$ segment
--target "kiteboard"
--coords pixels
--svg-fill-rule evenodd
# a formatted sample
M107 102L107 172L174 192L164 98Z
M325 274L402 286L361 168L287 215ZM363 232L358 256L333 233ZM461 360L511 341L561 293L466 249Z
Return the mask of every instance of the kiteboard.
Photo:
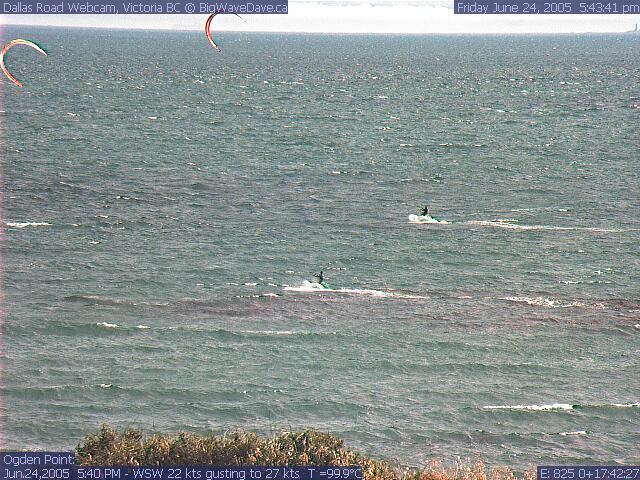
M450 224L450 222L443 220L438 219L429 215L419 215L411 214L408 218L410 223L423 224Z
M305 279L300 287L292 287L288 286L284 288L287 290L305 292L320 291L333 292L338 291L333 289L325 282L320 283L316 282L310 282Z

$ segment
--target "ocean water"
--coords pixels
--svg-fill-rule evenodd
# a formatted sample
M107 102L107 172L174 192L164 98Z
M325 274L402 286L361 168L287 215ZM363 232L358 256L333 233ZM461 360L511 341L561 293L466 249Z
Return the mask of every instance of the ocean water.
M218 34L222 54L215 54L202 33L108 31L5 27L2 40L23 36L38 41L49 53L48 58L20 45L7 54L7 65L25 88L2 81L3 248L2 413L5 449L70 449L103 422L153 431L219 432L236 427L261 433L311 428L336 434L361 452L411 466L480 455L490 464L523 469L537 464L640 463L640 136L640 37L632 35L531 36L405 36ZM449 225L410 224L407 217L425 204ZM321 268L336 292L309 292L298 288Z

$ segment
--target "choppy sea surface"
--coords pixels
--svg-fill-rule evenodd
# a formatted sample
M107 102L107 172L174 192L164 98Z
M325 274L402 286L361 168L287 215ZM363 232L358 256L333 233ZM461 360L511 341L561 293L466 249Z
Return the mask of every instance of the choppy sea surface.
M37 41L50 56L17 45L6 57L8 67L26 86L22 90L2 80L3 247L2 410L5 449L66 449L104 422L154 431L220 432L235 427L262 433L311 428L337 434L351 447L377 457L419 467L434 458L482 457L494 466L505 464L521 469L537 464L640 463L640 35L522 36L426 36L218 34L222 54L215 54L202 33L108 31L5 27L1 39L27 37ZM407 218L425 205L450 224L411 224ZM325 293L297 288L322 268L333 291Z

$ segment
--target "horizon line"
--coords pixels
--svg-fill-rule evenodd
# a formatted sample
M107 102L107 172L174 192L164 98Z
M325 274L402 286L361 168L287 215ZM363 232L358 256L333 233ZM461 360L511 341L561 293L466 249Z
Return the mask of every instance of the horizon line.
M639 33L638 30L590 31L579 32L573 31L564 31L554 32L542 31L520 32L402 32L360 32L310 31L288 30L238 30L226 29L220 31L226 33L259 34L282 34L305 35L365 35L388 36L512 36L529 36L533 35L548 36L593 35L627 34ZM164 27L151 28L147 26L120 26L109 25L103 26L63 25L32 23L6 23L0 20L0 34L4 27L33 27L58 29L95 30L170 32L199 32L202 28L184 26Z

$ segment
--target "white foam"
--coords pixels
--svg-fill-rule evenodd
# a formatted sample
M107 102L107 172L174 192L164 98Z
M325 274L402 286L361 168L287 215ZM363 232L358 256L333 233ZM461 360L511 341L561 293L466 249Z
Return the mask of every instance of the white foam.
M545 225L520 225L498 219L491 221L487 220L469 221L465 222L466 224L501 228L515 230L521 230L525 231L530 230L555 231L587 231L603 233L618 233L632 230L609 229L590 227L569 227Z
M51 226L52 224L45 222L9 222L5 223L5 227L20 228L32 227L47 226Z
M434 218L429 215L419 215L412 214L408 216L409 223L420 224L441 224L445 225L451 223L444 220L438 220Z
M564 436L587 435L587 431L573 431L571 432L560 432L559 435Z
M396 296L393 293L376 290L370 289L351 289L343 288L337 291L341 293L351 294L358 295L364 295L378 297L387 297Z
M525 297L512 296L508 297L500 297L499 299L513 302L518 303L524 303L529 305L540 306L548 308L559 308L582 307L586 307L587 305L583 303L579 302L564 303L558 300L552 298L540 297Z
M150 327L145 325L137 325L136 328L141 329L150 329Z
M316 282L310 282L305 280L301 286L295 287L288 286L284 288L284 290L301 292L315 292L338 293L358 295L363 295L381 297L386 297L394 295L392 293L370 289L351 289L347 288L335 289L327 288Z
M245 330L240 332L246 334L265 335L294 335L297 333L294 331L284 331L264 330Z
M640 407L640 403L627 403L623 404L612 404L611 406L622 408L629 408L636 407Z
M504 221L498 220L493 221L483 220L477 221L469 221L465 223L475 225L493 227L508 229L519 230L576 230L576 228L570 227L560 227L541 225L520 225Z
M541 411L564 410L572 410L575 406L571 404L566 404L554 403L556 404L532 405L517 405L495 406L485 406L482 408L489 410L526 410Z
M316 291L325 292L336 292L337 290L330 289L323 286L316 282L311 282L304 280L301 286L297 287L287 286L284 287L284 290L290 291L305 292L318 292Z
M350 295L373 296L371 297L387 298L392 297L410 299L425 299L428 297L414 295L410 295L372 289L365 289L345 288L335 289L327 288L317 283L305 280L299 287L285 286L283 290L307 293L336 293Z
M120 328L119 325L105 322L100 322L95 324L97 325L95 326L106 328Z

